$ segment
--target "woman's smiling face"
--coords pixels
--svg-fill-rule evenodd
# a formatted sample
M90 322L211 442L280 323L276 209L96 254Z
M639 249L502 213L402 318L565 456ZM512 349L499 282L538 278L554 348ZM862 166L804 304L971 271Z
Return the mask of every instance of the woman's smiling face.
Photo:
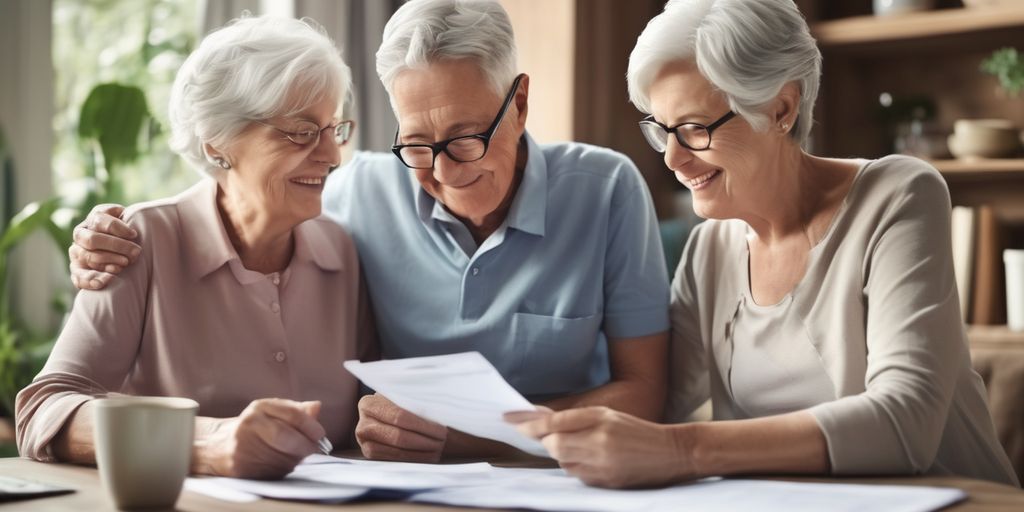
M664 156L665 163L674 173L677 180L692 191L694 211L703 218L735 218L751 201L758 202L764 200L765 189L761 180L767 178L758 174L759 162L772 158L778 146L767 133L758 133L739 115L716 127L712 134L710 146L706 150L694 151L681 146L673 136L669 136ZM708 126L731 110L723 94L715 89L701 74L694 63L687 61L679 61L665 65L650 87L651 113L659 123L671 127L684 123L697 123Z
M321 195L328 173L340 163L341 155L332 127L340 121L335 117L339 111L337 100L332 98L319 101L294 115L269 119L264 122L253 123L243 131L228 151L232 157L231 182L234 192L246 198L247 202L261 204L264 210L293 225L318 216L321 212ZM307 145L297 144L288 138L288 134L310 129L320 129L320 137Z

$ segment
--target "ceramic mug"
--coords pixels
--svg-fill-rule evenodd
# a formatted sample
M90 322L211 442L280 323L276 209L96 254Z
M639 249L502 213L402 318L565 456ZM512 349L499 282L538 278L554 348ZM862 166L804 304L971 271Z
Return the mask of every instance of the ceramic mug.
M194 431L194 421L198 408L197 402L185 398L163 397L120 396L113 398L98 399L92 402L94 417L94 442L97 463L102 482L118 509L154 508L173 508L189 471Z

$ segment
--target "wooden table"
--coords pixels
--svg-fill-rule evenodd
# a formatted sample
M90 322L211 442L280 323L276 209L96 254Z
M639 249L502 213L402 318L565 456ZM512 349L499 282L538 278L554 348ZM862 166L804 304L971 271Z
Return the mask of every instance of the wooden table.
M0 504L0 512L10 510L37 511L73 510L79 512L116 510L108 499L100 484L96 468L63 464L47 464L19 458L1 458L0 463L0 474L9 475L77 488L77 492L67 495ZM967 500L944 510L964 512L1024 512L1024 491L1010 486L972 479L955 477L887 477L883 478L795 478L791 480L809 482L829 482L885 485L889 484L945 486L963 489L969 496ZM176 505L179 511L313 511L338 506L330 505L264 500L251 503L232 503L189 492L184 492ZM345 504L348 509L380 511L466 511L466 508L435 506L393 502Z

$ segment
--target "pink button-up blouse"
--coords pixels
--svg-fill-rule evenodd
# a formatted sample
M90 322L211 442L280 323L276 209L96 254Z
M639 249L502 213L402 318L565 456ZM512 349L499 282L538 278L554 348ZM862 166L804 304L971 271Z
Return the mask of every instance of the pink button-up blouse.
M16 426L19 451L23 456L52 461L49 444L82 403L109 393L188 397L200 403L199 416L235 417L254 399L271 397L323 401L319 420L336 446L349 445L356 418L357 381L341 367L344 360L375 357L376 343L354 242L338 225L323 217L303 222L294 229L294 256L284 272L267 275L245 269L228 238L216 205L217 183L207 178L178 196L130 207L125 218L140 234L141 256L102 291L80 291L68 320L43 371L16 398Z

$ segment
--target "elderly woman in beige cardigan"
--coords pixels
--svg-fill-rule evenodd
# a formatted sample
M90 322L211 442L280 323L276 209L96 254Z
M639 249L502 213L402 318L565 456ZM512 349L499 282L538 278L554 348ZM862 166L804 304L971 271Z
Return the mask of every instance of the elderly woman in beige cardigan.
M653 485L715 475L746 473L879 474L954 474L1017 485L1017 479L995 435L980 377L971 370L951 262L949 195L942 177L926 162L898 155L872 160L819 158L800 149L810 132L822 58L804 20L791 0L672 0L641 34L629 61L628 82L633 103L651 115L640 124L644 135L682 184L692 191L695 212L708 220L693 231L672 286L672 344L668 420L677 422L710 397L715 422L660 425L603 408L515 415L522 431L540 439L564 468L593 484L613 486Z

